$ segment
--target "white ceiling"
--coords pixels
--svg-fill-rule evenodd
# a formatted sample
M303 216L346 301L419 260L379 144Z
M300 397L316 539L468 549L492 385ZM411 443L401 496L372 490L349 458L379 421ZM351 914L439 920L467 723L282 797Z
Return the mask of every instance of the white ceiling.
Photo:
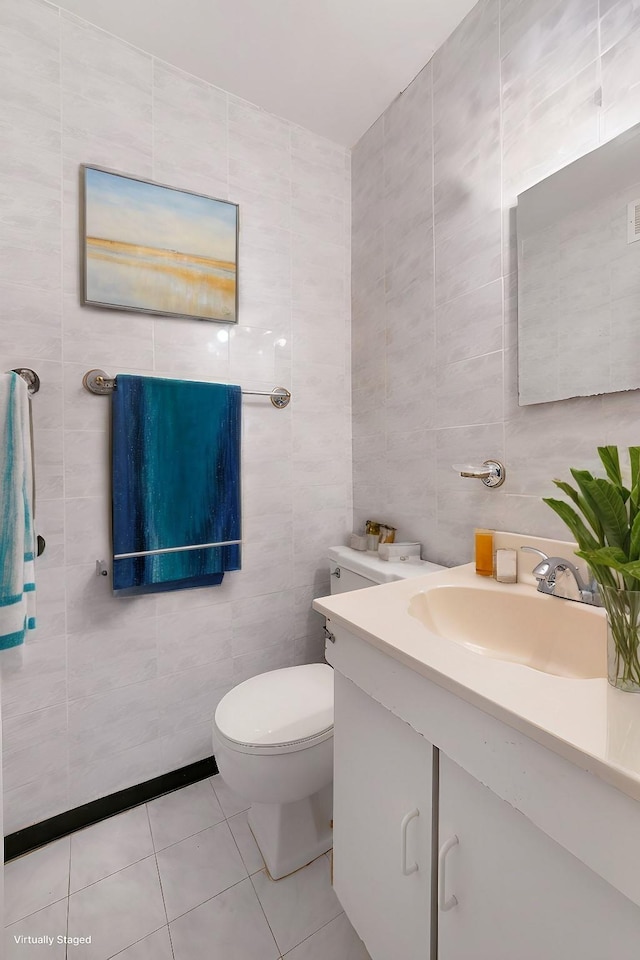
M106 0L60 0L63 7L152 54L249 101L346 146L352 146L417 73L477 0Z

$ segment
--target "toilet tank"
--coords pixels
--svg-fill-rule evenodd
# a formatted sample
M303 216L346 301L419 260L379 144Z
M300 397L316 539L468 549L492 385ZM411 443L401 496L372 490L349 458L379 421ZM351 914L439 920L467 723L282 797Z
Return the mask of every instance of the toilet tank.
M427 561L420 560L408 561L387 561L380 559L377 554L355 550L346 546L331 547L328 553L331 577L331 593L336 594L435 572L444 569L443 566Z

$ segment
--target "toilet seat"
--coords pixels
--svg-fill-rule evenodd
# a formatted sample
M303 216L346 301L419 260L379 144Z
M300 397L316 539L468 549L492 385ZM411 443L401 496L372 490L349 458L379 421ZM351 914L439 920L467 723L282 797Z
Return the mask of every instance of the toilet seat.
M308 749L333 736L333 670L326 664L307 664L272 671L259 675L241 683L224 696L217 707L214 720L216 737L230 749L242 753L253 753L265 756Z
M302 740L291 741L286 743L271 745L260 745L241 743L224 736L216 725L215 735L218 742L233 751L240 753L253 754L261 756L273 756L300 751L317 745L333 736L333 725L321 734Z

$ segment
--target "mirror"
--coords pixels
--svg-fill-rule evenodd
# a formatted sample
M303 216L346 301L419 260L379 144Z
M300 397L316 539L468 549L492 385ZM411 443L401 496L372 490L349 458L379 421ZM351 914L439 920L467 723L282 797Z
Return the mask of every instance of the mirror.
M640 388L640 124L519 195L517 208L519 404L523 405Z

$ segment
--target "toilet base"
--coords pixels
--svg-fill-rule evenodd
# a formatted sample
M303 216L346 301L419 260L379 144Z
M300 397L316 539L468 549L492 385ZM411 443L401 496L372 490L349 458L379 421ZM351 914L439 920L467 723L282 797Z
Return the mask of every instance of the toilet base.
M248 813L248 821L271 877L277 880L297 870L331 849L333 843L332 832L333 785L331 782L327 787L304 799L289 804L272 804L254 803Z

